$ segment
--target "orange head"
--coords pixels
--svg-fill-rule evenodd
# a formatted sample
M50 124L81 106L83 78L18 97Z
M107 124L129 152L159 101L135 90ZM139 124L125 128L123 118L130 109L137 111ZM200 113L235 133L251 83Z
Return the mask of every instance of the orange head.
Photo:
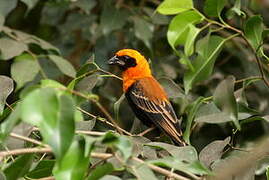
M117 65L123 72L122 77L123 75L123 90L126 92L129 87L138 79L147 77L151 77L151 71L148 63L144 56L139 53L138 51L131 49L122 49L115 54L115 56L108 61L108 64L113 65Z

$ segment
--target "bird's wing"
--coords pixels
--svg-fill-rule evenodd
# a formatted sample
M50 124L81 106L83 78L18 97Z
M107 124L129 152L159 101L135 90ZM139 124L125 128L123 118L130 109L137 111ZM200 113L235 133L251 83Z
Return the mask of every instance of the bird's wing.
M160 128L167 134L175 141L179 144L185 144L182 138L182 133L179 127L179 123L171 104L168 100L164 91L157 81L153 78L144 78L138 80L132 85L127 93L127 98L133 105L136 110L134 111L139 112L144 114L144 117L147 117L147 119L143 119L143 121L151 121Z

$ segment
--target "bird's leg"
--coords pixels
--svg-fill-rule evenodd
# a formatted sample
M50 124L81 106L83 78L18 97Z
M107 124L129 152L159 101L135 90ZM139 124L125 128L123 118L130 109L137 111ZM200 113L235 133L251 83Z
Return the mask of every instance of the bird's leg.
M139 136L143 136L148 133L155 129L157 127L153 126L149 128L142 132L136 135Z

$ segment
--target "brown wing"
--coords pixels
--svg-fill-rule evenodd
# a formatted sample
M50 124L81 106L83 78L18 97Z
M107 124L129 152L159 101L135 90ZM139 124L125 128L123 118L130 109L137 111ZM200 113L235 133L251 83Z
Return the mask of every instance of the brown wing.
M173 139L177 144L181 145L185 145L185 143L182 139L182 133L179 127L179 123L174 111L170 103L167 99L166 95L163 89L159 84L154 78L144 78L136 81L128 90L126 94L126 97L133 110L138 118L147 125L149 125L153 123Z

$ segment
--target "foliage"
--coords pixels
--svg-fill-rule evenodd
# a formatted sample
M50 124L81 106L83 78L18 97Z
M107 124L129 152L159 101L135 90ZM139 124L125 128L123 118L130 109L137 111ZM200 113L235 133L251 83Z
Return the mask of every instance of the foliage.
M216 0L195 1L189 0L141 0L137 1L109 0L8 0L0 2L0 146L0 179L12 180L21 178L26 179L52 178L59 179L103 179L164 179L168 177L176 179L233 179L268 179L269 170L268 159L268 140L266 136L268 132L269 115L268 102L269 89L268 73L269 51L268 38L269 6L266 1ZM177 147L166 137L156 130L150 132L142 137L140 133L148 129L135 118L122 94L120 72L107 66L107 61L118 49L131 48L137 49L149 59L155 76L165 88L182 123L184 138L190 145L183 147Z

